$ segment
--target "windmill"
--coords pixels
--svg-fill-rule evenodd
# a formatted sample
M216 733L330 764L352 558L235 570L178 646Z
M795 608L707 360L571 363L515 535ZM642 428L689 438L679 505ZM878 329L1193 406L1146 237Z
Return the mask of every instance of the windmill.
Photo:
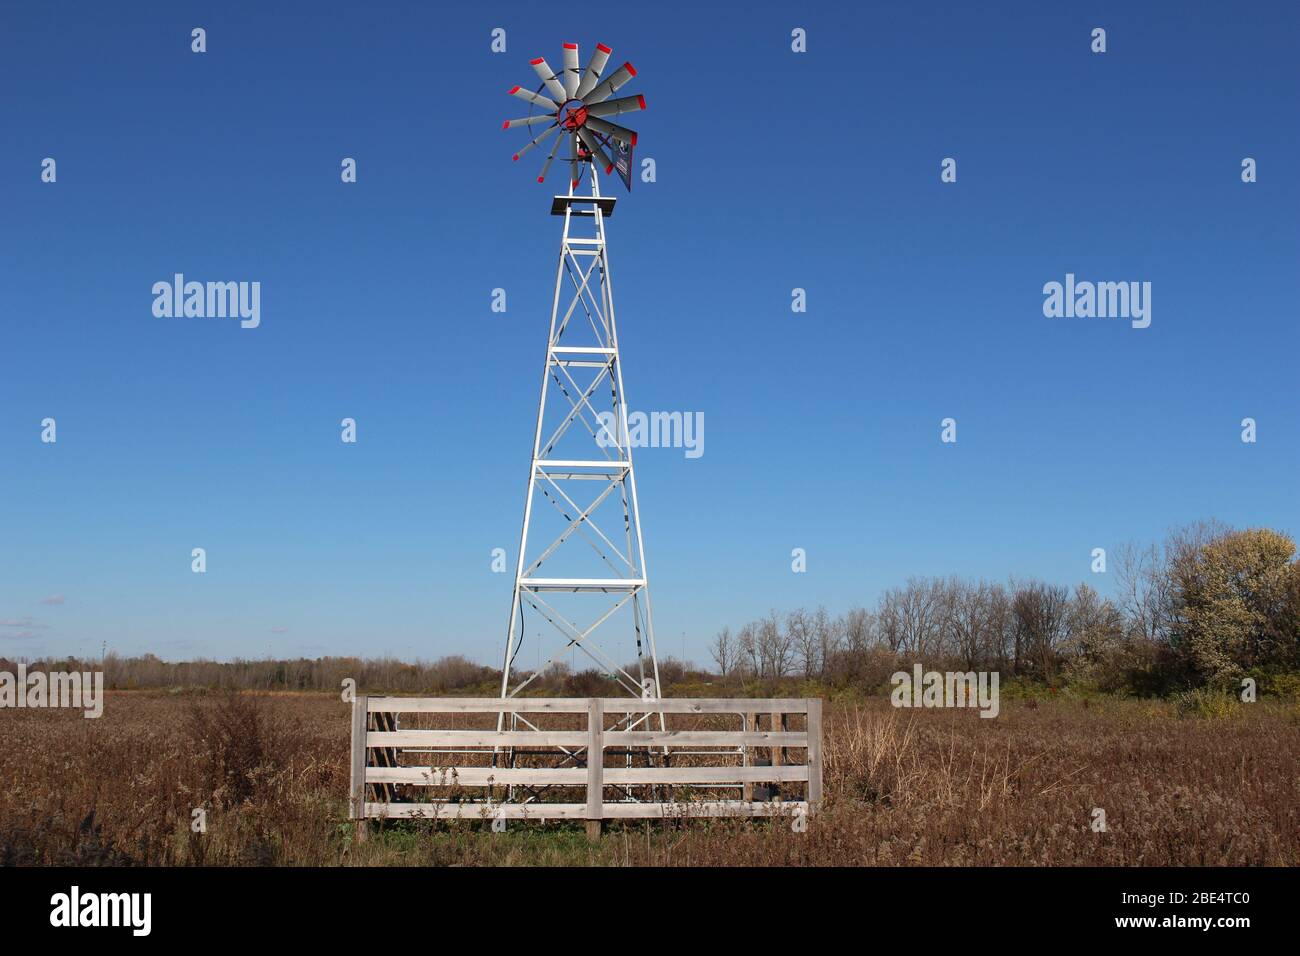
M631 190L631 156L638 139L636 132L613 122L608 118L647 108L643 95L609 98L637 74L629 61L602 79L612 50L603 44L598 44L585 70L579 69L578 44L564 43L562 71L556 74L542 56L532 60L531 64L541 81L541 86L534 92L515 85L508 93L543 111L503 122L503 129L544 125L545 129L514 154L515 161L553 136L554 140L538 177L539 184L544 181L562 143L569 149L566 160L570 173L570 192L578 186L583 165L598 162L607 175L617 167L626 187Z
M501 697L516 697L575 649L628 694L649 700L659 698L659 678L634 470L626 422L625 401L605 234L605 220L614 213L615 197L601 194L598 172L617 171L629 190L636 133L612 119L646 107L643 95L613 97L637 74L630 62L607 72L611 49L600 43L582 70L577 44L565 43L561 70L555 72L542 56L530 61L540 83L533 91L517 85L507 93L530 104L530 115L505 121L503 129L545 127L513 155L516 161L533 149L549 149L537 181L543 182L558 155L569 171L565 193L553 196L551 212L564 223L504 658ZM523 641L541 640L538 629L549 635L559 632L554 651L532 675L514 676ZM608 642L630 638L636 661L630 662L632 646Z
M616 198L601 194L599 173L617 170L629 189L635 133L607 118L646 107L642 96L610 98L636 74L629 63L603 76L611 51L602 44L582 71L576 44L565 44L562 71L556 74L542 58L531 61L541 83L536 91L509 90L538 110L504 127L544 127L514 158L552 139L539 181L560 154L568 169L567 190L552 197L551 213L564 221L498 698L354 697L350 788L352 818L490 819L495 832L512 820L585 819L588 836L598 839L606 819L790 816L796 832L821 800L820 700L667 698L662 697L605 234ZM562 699L524 694L551 665L580 652L627 696L596 694L596 687ZM532 674L514 668L542 645L540 631L559 634ZM778 786L805 784L806 799L788 801ZM806 763L789 767L786 752L805 749ZM472 725L476 715L496 721L496 732ZM804 731L789 727L789 715L806 715ZM430 728L420 723L450 719L455 729ZM668 728L670 714L690 721L685 728ZM766 764L757 763L760 746L770 751Z

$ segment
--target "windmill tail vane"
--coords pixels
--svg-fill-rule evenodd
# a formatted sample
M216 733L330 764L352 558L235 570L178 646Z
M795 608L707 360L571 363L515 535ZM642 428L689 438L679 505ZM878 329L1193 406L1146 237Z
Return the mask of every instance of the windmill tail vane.
M541 84L534 92L517 85L506 92L543 112L504 121L502 129L545 127L512 157L516 161L535 147L542 147L553 138L537 182L544 182L563 142L568 147L561 160L568 163L571 185L578 185L582 163L599 164L608 175L616 168L627 189L631 189L632 152L637 143L637 132L611 120L616 117L646 108L645 97L641 94L611 98L637 74L630 61L605 75L612 49L599 43L585 68L581 68L577 43L564 43L561 71L555 72L543 56L532 60L531 64Z

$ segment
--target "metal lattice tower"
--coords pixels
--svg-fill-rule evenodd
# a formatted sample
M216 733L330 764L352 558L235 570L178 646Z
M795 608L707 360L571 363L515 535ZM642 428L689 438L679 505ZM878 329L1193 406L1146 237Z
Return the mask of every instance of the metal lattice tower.
M614 197L601 197L598 179L592 174L588 195L571 186L567 195L554 197L553 212L563 216L564 224L538 412L504 661L501 696L516 696L571 647L581 651L631 695L658 697L659 679L633 460L626 428L626 405L605 234L605 218L613 213ZM524 609L530 609L557 629L564 641L542 667L525 680L511 681L524 635ZM623 611L629 609L638 670L632 673L604 647L596 632ZM534 507L553 509L561 519L556 534L539 536ZM560 607L559 595L587 597ZM574 620L584 605L595 613L584 620Z
M626 424L626 406L604 223L614 213L615 197L601 195L597 168L608 174L616 167L628 188L636 132L599 118L645 108L643 96L608 98L636 74L630 63L601 80L610 49L599 44L585 71L578 69L577 46L565 43L563 69L555 74L541 57L531 62L543 85L534 94L515 86L509 93L547 112L504 123L505 128L549 124L514 158L558 132L538 181L543 181L561 143L568 143L568 191L553 198L551 213L564 221L503 666L501 697L519 695L571 649L582 653L630 695L657 699L660 686L634 468ZM525 617L546 622L561 636L552 653L529 677L515 679L527 631ZM631 647L612 648L619 635L634 642L635 662L629 662Z

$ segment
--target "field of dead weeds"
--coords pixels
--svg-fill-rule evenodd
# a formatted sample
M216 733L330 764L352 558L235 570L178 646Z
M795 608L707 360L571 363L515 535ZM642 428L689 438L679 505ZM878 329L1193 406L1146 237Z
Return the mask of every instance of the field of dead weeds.
M598 846L587 845L580 827L527 825L496 835L480 825L388 824L377 838L357 846L346 814L349 707L330 694L207 695L140 691L111 693L98 721L63 710L0 711L0 861L10 864L144 865L526 864L667 865L1300 865L1300 709L1283 703L1236 704L1207 716L1168 703L1124 700L1004 701L1000 717L986 720L969 710L894 710L886 700L829 703L826 713L825 810L799 835L783 822L738 821L613 825ZM197 809L207 817L205 834L191 827ZM1094 830L1098 810L1105 811L1105 832Z

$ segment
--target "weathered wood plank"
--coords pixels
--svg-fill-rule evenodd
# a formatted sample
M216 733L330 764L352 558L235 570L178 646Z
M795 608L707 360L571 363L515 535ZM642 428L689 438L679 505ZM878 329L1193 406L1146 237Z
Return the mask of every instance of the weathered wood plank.
M803 732L772 733L767 732L705 731L610 731L605 734L606 747L629 746L706 746L729 747L752 746L772 747L776 746L802 748L807 746L807 734Z
M370 712L475 713L520 712L587 713L587 698L431 698L423 697L371 696L368 704ZM605 713L721 714L756 712L806 713L806 701L799 699L772 699L674 698L649 701L628 697L601 699Z
M585 819L588 809L585 803L557 804L490 804L479 802L390 804L370 803L366 805L367 816L375 818L405 818L490 820L497 816L506 819L539 821L569 819ZM687 803L605 803L602 808L603 819L679 818L688 817L759 817L793 815L800 810L807 812L806 801L775 803L732 801L706 801Z
M366 746L373 748L385 747L420 748L447 747L451 748L474 747L581 747L588 743L587 731L507 731L499 733L491 730L405 730L392 732L369 732Z
M594 698L589 701L588 714L587 777L587 793L588 819L601 820L601 807L603 803L604 767L603 710L601 698Z
M351 724L350 799L350 814L353 819L364 818L366 773L367 699L364 694L354 698Z
M367 782L382 782L437 787L463 786L468 787L499 785L551 785L585 787L588 780L588 769L581 767L563 768L447 767L402 767L398 768L370 768L367 772Z
M589 743L587 731L507 731L499 733L488 730L406 730L392 732L370 731L367 736L367 746L371 748L388 747L415 748L450 747L584 747ZM604 734L604 746L704 746L731 747L750 746L803 748L807 746L808 738L805 732L772 733L766 732L652 730L648 731L609 731Z
M589 839L598 840L601 834L603 814L604 760L604 713L601 698L593 698L588 702L587 791L587 835Z
M743 721L742 730L747 733L758 729L758 716L756 712L748 711L743 714ZM752 781L745 781L741 797L744 802L753 802L753 788ZM750 748L742 748L742 763L746 768L751 764Z
M606 712L633 713L698 714L732 714L781 712L786 713L805 713L806 703L803 699L766 699L682 698L645 701L631 698L607 698L602 701Z
M371 697L369 705L371 712L434 713L484 713L545 712L583 714L587 709L587 698L436 698L387 696L389 697Z
M423 767L371 767L366 770L366 782L371 783L405 784L432 787L510 785L550 785L582 787L589 782L589 768L502 768L478 767L437 768ZM603 768L603 784L614 785L656 784L667 785L718 785L776 781L803 782L809 779L808 768L802 765L743 767Z
M820 808L822 798L823 768L822 745L822 699L808 699L808 731L807 768L808 774L807 799L809 813L816 813Z

